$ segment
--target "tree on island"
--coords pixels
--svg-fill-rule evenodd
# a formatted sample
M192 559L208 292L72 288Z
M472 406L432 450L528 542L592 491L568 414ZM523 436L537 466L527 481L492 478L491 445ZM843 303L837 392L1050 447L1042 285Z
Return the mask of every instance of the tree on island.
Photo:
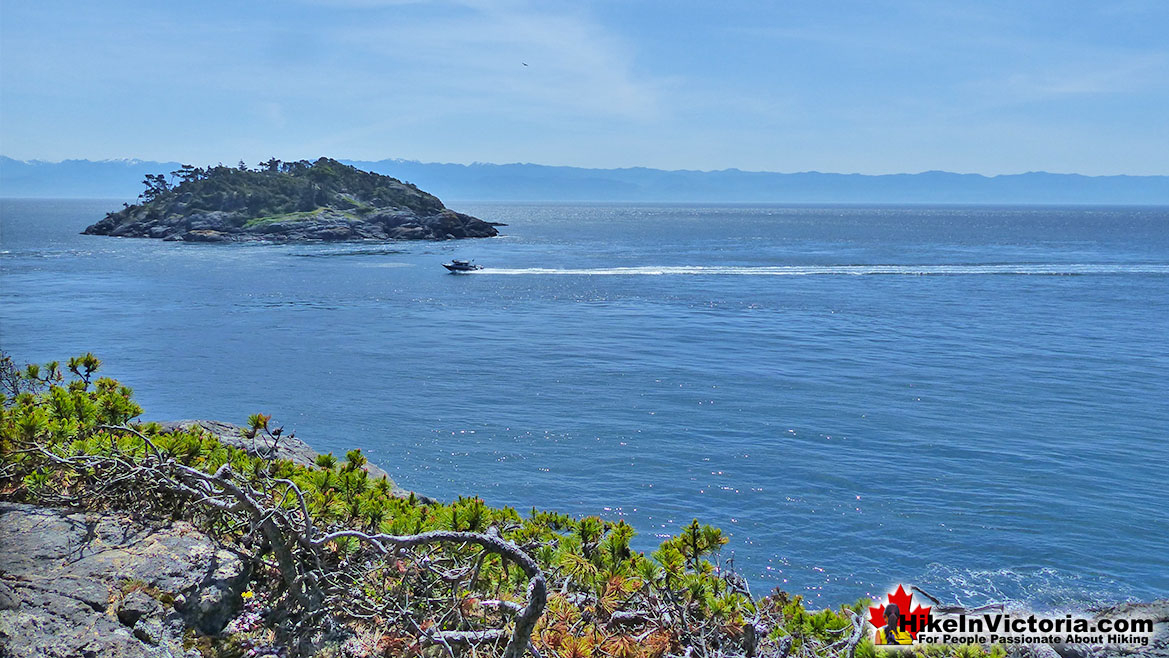
M138 197L146 203L151 203L164 195L172 189L163 174L147 174L143 182L146 188Z

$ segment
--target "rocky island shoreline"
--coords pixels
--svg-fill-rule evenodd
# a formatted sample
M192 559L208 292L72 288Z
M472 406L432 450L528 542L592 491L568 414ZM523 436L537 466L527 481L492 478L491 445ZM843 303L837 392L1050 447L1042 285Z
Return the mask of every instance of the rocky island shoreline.
M220 166L204 169L186 165L168 175L147 175L140 203L129 204L85 229L83 234L160 239L185 242L395 240L444 240L498 236L497 225L449 209L435 196L391 177L364 171L325 157L313 161L282 162L273 158L256 169Z

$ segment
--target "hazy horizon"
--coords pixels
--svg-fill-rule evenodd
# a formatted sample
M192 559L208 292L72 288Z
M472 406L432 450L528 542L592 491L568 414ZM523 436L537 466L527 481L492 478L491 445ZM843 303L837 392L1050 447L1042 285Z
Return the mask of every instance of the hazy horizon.
M853 171L833 171L810 169L795 169L784 171L749 169L732 166L715 169L698 169L690 168L668 169L638 165L582 167L573 165L542 162L521 161L501 162L480 161L468 162L432 161L401 157L387 157L372 159L363 159L327 154L314 157L302 158L312 161L320 157L327 157L344 162L400 162L427 165L473 167L478 166L528 166L606 171L636 170L645 169L666 172L686 172L703 173L734 172L768 174L825 174L847 176L896 176L941 173L990 178L1031 174L1046 174L1091 177L1095 178L1117 176L1140 177L1169 177L1169 173L1143 174L1108 173L1088 174L1076 171L1029 170L1023 171L988 172L933 169L914 171L893 171L876 174ZM100 158L79 156L56 159L36 158L17 158L2 152L0 157L28 164L56 165L71 162L110 163L156 163L160 164L177 163L206 167L215 165L236 166L239 162L222 160L194 162L177 159L157 160L132 156ZM257 167L259 162L244 162L250 167Z
M471 164L429 163L403 159L386 159L374 161L341 160L346 164L413 183L447 200L589 202L842 203L1042 204L1169 205L1169 176L1096 176L1043 172L989 176L936 171L885 175L848 174L817 172L779 173L729 169L708 171L637 168L594 169L523 163L504 164L478 163ZM173 171L184 163L135 159L42 161L27 162L0 156L0 196L42 198L133 198L139 194L144 176Z

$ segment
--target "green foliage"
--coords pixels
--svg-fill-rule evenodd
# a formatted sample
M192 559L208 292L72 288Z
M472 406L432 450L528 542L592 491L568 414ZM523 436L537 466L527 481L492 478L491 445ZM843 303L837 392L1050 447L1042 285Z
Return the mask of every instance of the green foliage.
M704 559L717 553L728 541L720 529L699 523L695 518L689 525L685 526L679 535L663 542L661 549L655 554L662 563L670 575L677 575L684 567L697 571L702 571L710 568L710 564Z
M270 419L270 415L258 414L251 414L248 419L248 425L253 430L267 429L267 426Z
M915 646L911 655L916 657L937 658L1006 658L1006 649L1002 644L997 644L989 647L989 648L977 645L959 645L955 646L943 645L933 645ZM870 649L869 656L879 656L883 658L895 658L908 655L905 651L893 649L882 649L869 643ZM858 645L858 657L860 653Z

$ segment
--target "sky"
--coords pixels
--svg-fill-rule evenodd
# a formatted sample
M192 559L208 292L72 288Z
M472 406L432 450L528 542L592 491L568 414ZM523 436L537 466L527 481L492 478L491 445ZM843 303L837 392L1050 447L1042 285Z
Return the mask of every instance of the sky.
M327 156L358 160L398 158L431 162L519 162L605 168L644 166L664 169L810 171L874 174L939 170L996 175L1040 170L1089 174L1169 175L1169 3L1162 0L981 0L820 0L816 1L560 0L350 0L218 2L0 0L0 154L19 159L131 158L204 164Z

